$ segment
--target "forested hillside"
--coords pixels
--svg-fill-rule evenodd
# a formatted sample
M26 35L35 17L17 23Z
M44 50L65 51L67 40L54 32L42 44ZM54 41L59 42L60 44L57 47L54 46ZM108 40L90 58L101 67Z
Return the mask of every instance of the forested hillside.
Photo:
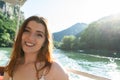
M75 35L82 32L87 26L87 24L83 23L77 23L73 25L66 29L59 32L53 33L54 42L55 41L56 41L60 42L63 38L64 36Z
M90 54L90 51L96 51L91 53L93 54L97 54L107 56L113 56L120 57L120 44L119 46L120 42L120 15L110 15L112 16L108 16L98 20L98 21L93 22L90 24L88 26L82 33L79 33L75 36L71 35L73 36L64 36L60 44L59 42L59 45L55 45L59 48L66 50L79 50L88 51Z
M11 47L13 43L15 36L17 25L19 13L18 14L19 10L18 12L19 8L17 5L12 5L8 3L3 2L5 1L0 1L0 47ZM21 18L20 23L24 18L23 13L21 11L21 15L20 16Z
M101 49L105 49L113 51L119 51L120 49L120 44L119 46L120 40L120 15L112 15L114 16L109 16L101 19L95 22L91 23L88 27L83 33L81 36L81 38L80 43L84 43L85 44L81 44L81 48L86 49L99 49L97 50Z

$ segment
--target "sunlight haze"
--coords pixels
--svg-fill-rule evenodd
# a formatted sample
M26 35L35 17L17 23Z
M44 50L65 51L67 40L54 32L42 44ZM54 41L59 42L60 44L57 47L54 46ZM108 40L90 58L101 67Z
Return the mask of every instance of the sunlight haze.
M86 23L88 24L103 17L111 15L120 13L120 8L119 10L120 6L119 3L120 1L118 0L27 0L23 6L22 5L21 9L24 13L25 14L25 18L26 18L33 15L39 15L44 17L48 19L49 27L51 31L51 32L55 32L60 31L69 27L73 25L78 22L81 23Z

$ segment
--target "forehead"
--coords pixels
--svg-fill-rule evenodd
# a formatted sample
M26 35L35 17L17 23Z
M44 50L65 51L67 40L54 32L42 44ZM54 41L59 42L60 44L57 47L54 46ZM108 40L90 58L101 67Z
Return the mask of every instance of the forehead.
M37 31L41 31L45 33L45 26L41 23L39 23L35 21L29 21L26 27L28 27L33 30Z

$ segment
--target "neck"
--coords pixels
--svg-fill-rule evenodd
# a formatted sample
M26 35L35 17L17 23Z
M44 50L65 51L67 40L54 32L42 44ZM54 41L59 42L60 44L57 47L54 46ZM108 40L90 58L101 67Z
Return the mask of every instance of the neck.
M36 61L37 55L35 54L25 54L24 63L25 64L34 63Z

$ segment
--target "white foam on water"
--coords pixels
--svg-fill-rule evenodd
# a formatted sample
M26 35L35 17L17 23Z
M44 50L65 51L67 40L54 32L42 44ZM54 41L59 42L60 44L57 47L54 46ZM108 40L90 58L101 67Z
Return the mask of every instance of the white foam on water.
M9 60L8 56L5 54L8 53L8 51L2 50L0 50L0 66L5 66Z

